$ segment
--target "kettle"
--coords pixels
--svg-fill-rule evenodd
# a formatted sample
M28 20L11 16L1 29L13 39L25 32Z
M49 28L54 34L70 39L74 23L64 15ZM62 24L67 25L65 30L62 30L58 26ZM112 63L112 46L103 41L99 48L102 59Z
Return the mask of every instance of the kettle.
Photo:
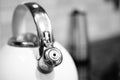
M55 41L52 30L51 23L47 14L45 10L38 4L34 2L25 2L27 3L23 3L17 6L14 12L12 24L12 30L13 34L11 38L8 41L2 48L0 52L0 80L78 80L78 75L76 67L70 55L65 48ZM32 22L28 22L31 20L34 24L35 26L28 25Z

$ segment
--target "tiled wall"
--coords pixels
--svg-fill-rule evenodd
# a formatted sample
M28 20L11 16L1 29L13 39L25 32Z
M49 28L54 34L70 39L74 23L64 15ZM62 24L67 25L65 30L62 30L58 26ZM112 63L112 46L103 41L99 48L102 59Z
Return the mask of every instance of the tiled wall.
M104 0L0 0L0 41L1 39L0 43L1 45L5 43L11 35L11 24L13 12L15 8L19 3L29 1L33 1L37 2L43 6L48 13L49 16L51 20L53 29L54 29L54 33L56 40L57 40L65 46L67 45L68 40L68 36L70 36L68 32L68 31L70 27L70 15L72 11L72 10L76 9L80 10L84 10L87 12L88 16L88 28L89 36L91 40L91 41L96 40L103 39L110 36L116 34L114 35L119 34L120 30L119 26L120 24L119 22L120 18L120 12L118 11L115 12L113 7L112 3L105 3Z

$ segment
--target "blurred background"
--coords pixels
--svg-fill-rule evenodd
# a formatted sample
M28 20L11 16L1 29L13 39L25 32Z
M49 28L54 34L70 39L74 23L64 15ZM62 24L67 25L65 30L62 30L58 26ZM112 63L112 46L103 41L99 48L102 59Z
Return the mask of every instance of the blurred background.
M32 1L39 3L47 12L51 20L52 25L54 33L55 39L59 42L69 51L73 58L76 64L79 74L79 79L82 80L120 80L119 75L120 77L119 69L120 71L120 7L120 0L0 0L0 49L4 43L5 44L12 35L11 26L13 13L16 6L21 3L23 2Z

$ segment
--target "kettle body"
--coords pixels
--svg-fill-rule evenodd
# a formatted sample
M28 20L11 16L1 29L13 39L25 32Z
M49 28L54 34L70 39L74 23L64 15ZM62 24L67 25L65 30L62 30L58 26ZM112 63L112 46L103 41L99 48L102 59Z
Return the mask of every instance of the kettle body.
M78 80L78 76L76 68L72 58L65 48L64 48L57 42L55 40L53 36L51 24L49 19L47 15L45 10L38 4L33 2L28 2L18 5L16 8L13 16L12 27L13 36L9 39L7 44L5 44L0 51L0 80ZM35 27L32 26L32 27L26 25L26 23L29 19L27 20L26 21L26 16L28 17L32 17L31 19L33 19L33 23L35 23Z
M47 74L42 73L37 70L37 61L35 55L37 55L38 52L37 48L23 48L15 47L7 45L3 46L3 47L0 52L0 80L78 80L78 76L76 68L74 63L70 55L69 54L59 43L55 42L55 46L59 48L63 54L63 59L62 63L59 66L55 67L53 71Z

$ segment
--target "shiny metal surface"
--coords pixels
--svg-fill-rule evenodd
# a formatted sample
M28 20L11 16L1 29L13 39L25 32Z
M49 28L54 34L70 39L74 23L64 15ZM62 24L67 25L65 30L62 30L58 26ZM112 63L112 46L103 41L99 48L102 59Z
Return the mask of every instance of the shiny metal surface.
M26 3L23 5L16 6L18 7L16 8L13 16L13 24L12 22L13 29L12 27L13 31L13 36L11 40L10 40L8 44L16 46L23 47L38 46L38 43L42 41L38 41L38 40L42 40L45 44L47 46L48 46L52 45L53 41L52 33L51 24L46 12L45 11L42 7L35 3ZM29 31L28 32L29 26L24 25L26 24L25 18L27 17L25 17L30 11L33 18L36 28L34 30L36 31Z
M54 40L52 32L51 23L48 17L46 12L39 4L31 2L27 2L29 3L25 3L17 6L14 13L13 18L12 26L14 27L12 27L13 33L13 37L9 40L8 44L12 46L19 47L37 47L39 48L38 52L39 50L38 68L38 70L42 71L44 73L48 73L52 71L55 66L59 65L62 61L62 54L60 50L54 47ZM33 23L35 23L35 26L31 26L33 27L32 30L28 29L32 27L25 25L30 23L27 23L28 20L25 19L28 17L30 17L32 16Z

